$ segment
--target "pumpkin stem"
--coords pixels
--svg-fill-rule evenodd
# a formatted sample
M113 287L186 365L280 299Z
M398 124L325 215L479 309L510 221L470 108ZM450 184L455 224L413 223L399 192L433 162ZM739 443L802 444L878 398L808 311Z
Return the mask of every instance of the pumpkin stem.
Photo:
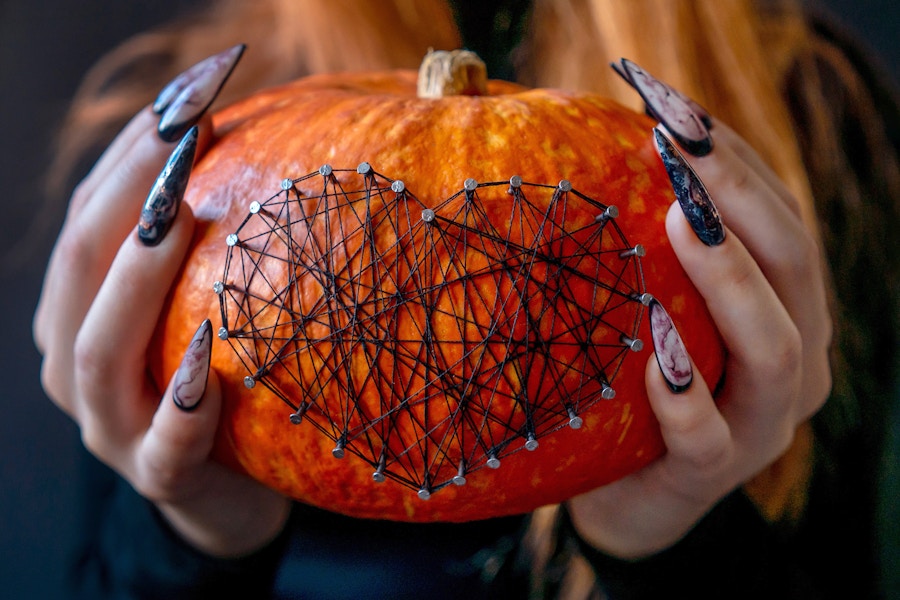
M467 50L439 51L430 50L424 58L420 67L418 76L417 93L420 98L439 98L457 95L487 95L487 72L485 64L475 53Z

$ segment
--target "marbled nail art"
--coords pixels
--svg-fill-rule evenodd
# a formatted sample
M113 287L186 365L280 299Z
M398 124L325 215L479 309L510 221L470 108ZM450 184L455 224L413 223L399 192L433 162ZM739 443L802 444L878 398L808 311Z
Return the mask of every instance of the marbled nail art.
M189 179L197 145L198 133L197 127L192 127L172 153L149 193L141 212L137 230L139 240L146 246L155 246L163 240L176 216Z
M657 149L670 179L676 197L683 212L694 232L703 243L709 246L714 246L724 242L725 231L717 209L705 186L680 152L657 127L653 129Z
M158 126L158 134L164 141L173 142L183 135L185 131L195 124L212 103L229 77L243 53L245 46L241 44L199 62L178 76L162 90L153 105L153 110L162 114Z
M197 407L205 392L210 364L212 337L212 328L210 322L207 318L201 325L196 332L187 349L173 381L173 400L177 407L185 411L191 411Z
M709 132L712 122L709 113L694 101L657 79L629 60L622 59L621 64L613 63L614 70L639 93L645 103L648 114L662 123L680 145L689 153L696 156L704 156L713 150L713 142Z
M681 393L689 388L693 379L693 374L690 360L686 349L680 336L667 312L657 300L653 300L649 306L649 316L652 339L658 364L664 378L671 391L675 393Z

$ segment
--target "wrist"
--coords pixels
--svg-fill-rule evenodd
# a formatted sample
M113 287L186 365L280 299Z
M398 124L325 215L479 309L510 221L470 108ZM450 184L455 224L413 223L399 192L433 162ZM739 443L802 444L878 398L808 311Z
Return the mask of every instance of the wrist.
M260 489L253 492L257 497L248 502L245 496L238 503L231 498L205 498L198 501L181 503L161 503L157 505L158 512L173 532L187 544L201 552L215 558L230 559L250 555L272 543L286 527L290 513L290 501L267 489Z
M781 554L786 549L775 542L774 533L749 500L740 490L728 495L715 506L693 527L674 544L656 553L639 558L627 558L604 551L584 538L573 522L573 516L564 505L560 513L560 536L577 550L591 566L603 591L611 597L640 599L677 596L694 597L732 597L737 581L747 593L740 597L773 597L773 590L785 591L776 582L781 580L789 560Z
M673 499L663 514L652 506L645 506L646 510L633 506L627 512L619 509L623 504L615 501L599 503L589 493L570 499L565 505L571 529L584 543L605 554L623 560L640 560L659 553L679 542L708 511L710 507L685 500L681 502Z

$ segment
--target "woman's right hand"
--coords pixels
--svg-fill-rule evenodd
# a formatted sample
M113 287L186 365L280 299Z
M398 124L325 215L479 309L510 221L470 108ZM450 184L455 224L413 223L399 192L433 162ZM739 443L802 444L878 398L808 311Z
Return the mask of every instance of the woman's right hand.
M209 370L210 323L201 324L167 390L158 390L149 376L146 354L168 291L189 248L195 223L189 206L181 205L177 187L185 185L195 151L202 152L207 124L188 130L208 108L244 49L238 45L185 72L163 91L154 109L144 108L126 127L76 189L49 264L34 321L34 338L43 356L42 377L44 388L53 401L78 423L86 449L116 471L157 508L181 537L199 550L218 557L244 556L266 545L284 528L290 508L289 501L267 488L214 462L210 457L222 400L216 374ZM189 130L175 151L170 143Z

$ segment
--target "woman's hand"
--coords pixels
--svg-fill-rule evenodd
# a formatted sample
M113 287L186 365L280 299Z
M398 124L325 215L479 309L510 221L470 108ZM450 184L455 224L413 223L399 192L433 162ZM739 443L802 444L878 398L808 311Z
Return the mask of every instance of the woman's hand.
M193 237L194 221L188 205L178 206L196 152L202 152L205 137L189 127L202 117L244 49L238 46L200 63L167 86L155 108L142 110L114 141L73 195L64 225L51 258L34 322L35 342L44 356L42 380L49 397L79 424L85 446L155 504L179 534L197 548L215 556L240 556L262 547L284 528L290 503L272 491L211 461L210 457L222 400L215 373L209 370L210 323L202 323L168 389L159 391L148 376L146 353L165 299ZM163 141L177 139L188 132L177 148Z
M704 298L728 349L724 384L715 401L709 387L696 370L674 369L670 366L693 364L666 324L665 313L651 310L651 319L659 318L654 333L669 333L665 347L656 346L659 363L652 359L647 364L646 383L652 408L659 421L668 453L634 475L570 500L568 506L574 526L585 541L608 554L631 559L648 556L676 543L722 498L771 464L791 445L797 427L822 407L832 385L828 354L832 330L819 246L801 220L798 202L741 138L717 121L705 156L687 160L659 130L654 135L681 205L672 205L666 224L670 241L683 267ZM668 130L690 121L686 132L708 131L694 107L669 96L680 112L677 119L671 119L671 106L650 108Z

